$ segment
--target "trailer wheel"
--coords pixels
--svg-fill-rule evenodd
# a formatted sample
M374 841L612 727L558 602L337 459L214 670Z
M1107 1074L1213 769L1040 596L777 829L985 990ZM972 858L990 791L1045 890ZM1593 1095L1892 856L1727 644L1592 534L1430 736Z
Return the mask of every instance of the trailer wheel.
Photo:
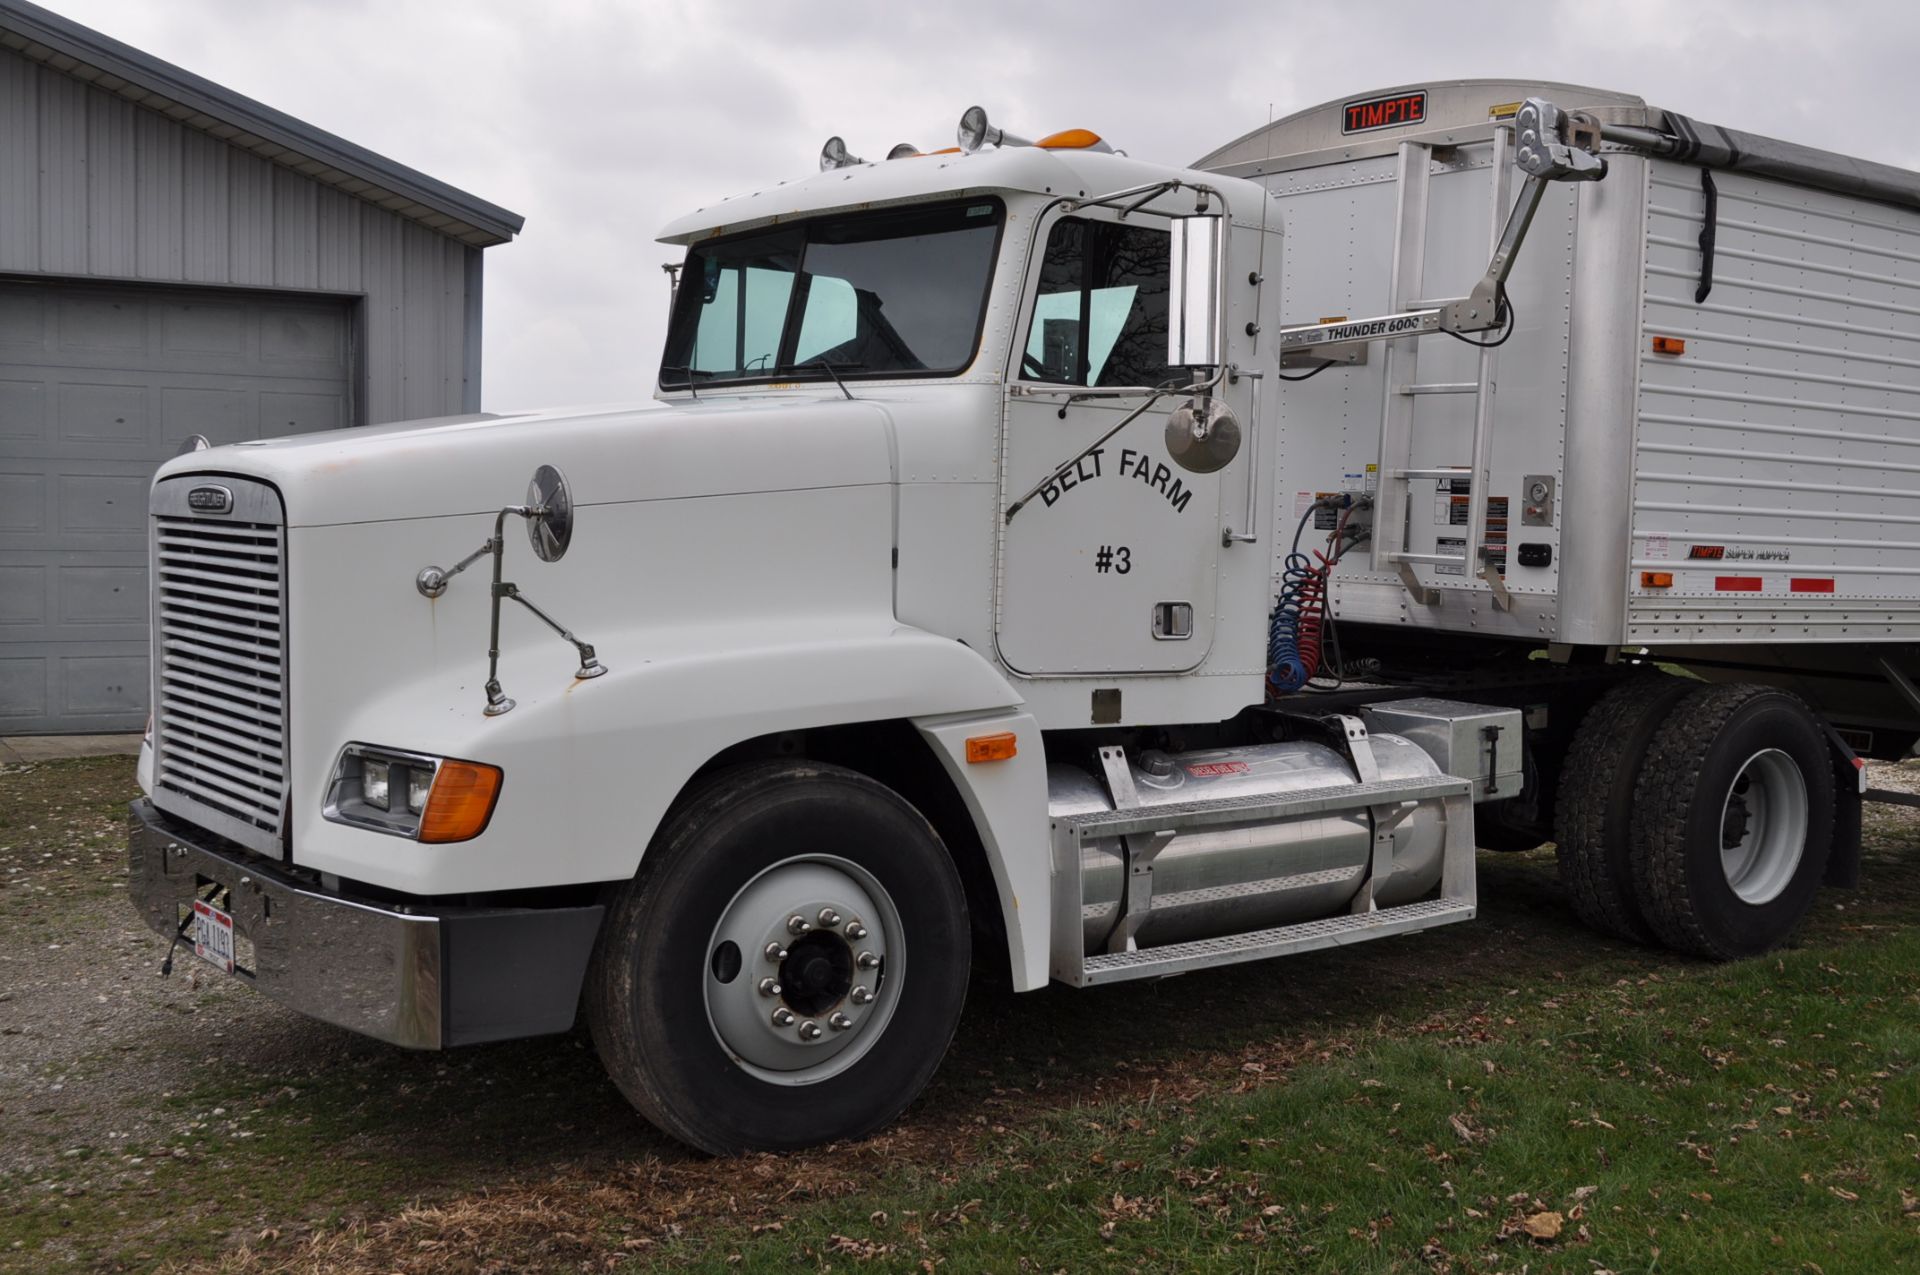
M1827 741L1816 718L1799 699L1783 691L1755 685L1719 685L1697 689L1678 704L1653 741L1636 790L1633 820L1633 862L1638 901L1649 924L1664 943L1678 950L1721 961L1764 952L1785 940L1808 911L1825 874L1834 828L1833 766Z
M634 881L619 887L607 912L588 987L588 1018L607 1073L637 1109L665 1132L711 1154L784 1150L866 1135L895 1119L931 1079L956 1029L968 979L970 932L964 894L953 862L926 818L891 790L853 771L819 763L775 761L727 772L682 805L662 828Z
M1642 759L1672 706L1699 683L1663 675L1646 674L1632 678L1606 692L1579 722L1563 764L1555 811L1556 856L1561 879L1576 915L1593 929L1631 941L1652 942L1655 937L1637 902L1632 863L1631 819Z

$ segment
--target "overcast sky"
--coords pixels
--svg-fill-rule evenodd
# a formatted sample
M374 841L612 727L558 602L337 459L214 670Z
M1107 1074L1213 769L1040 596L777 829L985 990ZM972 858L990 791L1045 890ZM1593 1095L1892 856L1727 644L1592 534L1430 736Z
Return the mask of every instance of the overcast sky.
M660 3L638 0L41 0L67 16L526 216L518 241L486 252L485 406L491 410L648 397L659 361L669 287L659 265L679 255L652 237L671 218L716 199L815 171L821 141L838 132L855 153L878 160L894 142L949 146L960 111L978 101L997 122L1030 136L1072 126L1092 128L1138 157L1183 164L1277 115L1377 87L1484 75L1565 81L1624 91L1707 121L1920 168L1920 141L1904 126L1914 51L1920 48L1920 3L1795 4L1772 0L1599 0L1480 3L1458 0L1045 3L1041 0L970 0L966 3Z

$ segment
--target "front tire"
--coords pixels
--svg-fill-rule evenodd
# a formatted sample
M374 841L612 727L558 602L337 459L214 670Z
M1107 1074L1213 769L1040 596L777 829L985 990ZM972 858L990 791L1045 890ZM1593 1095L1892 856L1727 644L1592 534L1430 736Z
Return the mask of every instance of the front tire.
M1634 880L1641 911L1660 940L1674 949L1719 961L1759 954L1783 942L1808 912L1826 871L1834 828L1834 769L1827 741L1817 720L1800 700L1784 692L1752 684L1701 687L1679 702L1652 743L1636 789L1632 827Z
M784 761L744 767L718 777L677 809L659 833L636 880L619 888L610 906L591 972L586 1005L593 1036L610 1077L640 1112L671 1136L713 1154L792 1149L866 1135L893 1121L927 1085L956 1029L968 979L970 932L964 894L952 860L925 817L892 791L856 772L819 763Z

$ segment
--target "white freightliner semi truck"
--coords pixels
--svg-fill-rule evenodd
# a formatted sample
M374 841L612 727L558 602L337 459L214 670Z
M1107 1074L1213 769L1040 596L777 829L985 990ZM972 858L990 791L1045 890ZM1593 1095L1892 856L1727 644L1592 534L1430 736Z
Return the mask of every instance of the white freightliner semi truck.
M307 1015L412 1048L566 1031L583 1011L613 1080L662 1129L712 1152L859 1136L895 1118L939 1065L976 963L1003 970L1018 990L1165 976L1470 920L1476 849L1555 845L1572 909L1603 931L1726 960L1783 942L1823 885L1854 882L1865 757L1902 757L1920 732L1920 176L1703 124L1627 96L1561 85L1459 81L1357 96L1284 118L1183 169L1133 159L1080 129L1027 143L968 111L957 148L866 163L830 141L819 172L685 216L662 235L683 248L657 397L647 408L457 418L202 450L169 461L152 485L153 704L131 843L132 898L154 928Z

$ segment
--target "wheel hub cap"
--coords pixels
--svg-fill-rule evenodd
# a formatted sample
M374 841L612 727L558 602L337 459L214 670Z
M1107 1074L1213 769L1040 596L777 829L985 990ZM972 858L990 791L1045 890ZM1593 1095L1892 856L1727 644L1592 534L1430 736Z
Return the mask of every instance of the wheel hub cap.
M772 865L743 887L723 911L709 945L704 988L710 1026L721 1045L747 1070L775 1083L806 1084L826 1079L854 1064L879 1037L896 1004L903 974L904 948L897 908L875 878L856 863L833 856L807 856Z
M1743 902L1757 907L1776 899L1793 879L1803 856L1809 827L1809 802L1805 780L1797 763L1782 750L1768 749L1753 754L1737 773L1723 805L1721 821L1721 867L1727 883Z

